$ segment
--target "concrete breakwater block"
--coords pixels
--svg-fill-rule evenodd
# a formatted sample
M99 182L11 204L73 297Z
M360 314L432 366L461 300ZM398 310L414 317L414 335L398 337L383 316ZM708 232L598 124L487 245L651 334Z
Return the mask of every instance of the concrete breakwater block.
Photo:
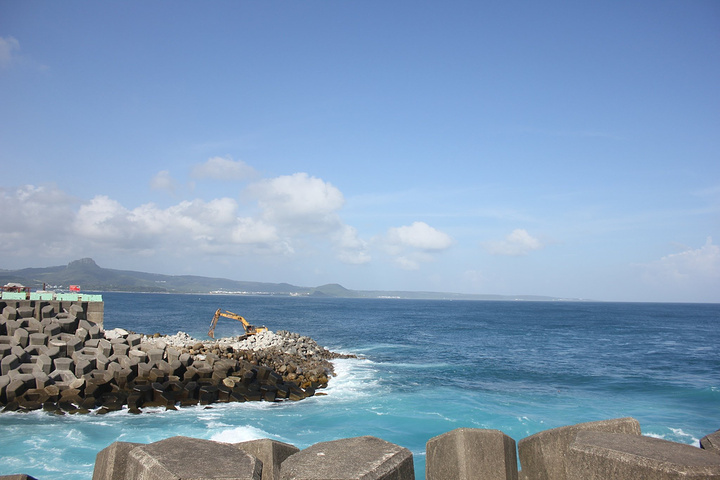
M641 434L639 422L632 418L624 418L582 423L543 431L518 441L518 451L523 475L534 480L565 480L574 477L567 477L566 466L567 453L578 432L587 430L614 433L619 433L640 436Z
M714 453L720 455L720 429L714 432L705 436L700 440L700 444L703 449Z
M473 479L494 480L518 480L516 445L514 440L500 431L496 430L465 428L459 428L433 438L426 443L426 480L469 480Z
M262 480L263 463L252 455L234 445L207 440L178 436L147 444L138 444L122 442L116 442L98 453L92 480L133 480L137 479L158 480L180 480L184 479L201 480L223 479L228 480Z
M692 446L650 437L591 431L580 431L571 445L568 454L568 477L587 480L599 480L610 479L626 480L645 478L651 478L655 480L703 480L720 479L720 456Z
M233 445L258 458L262 462L263 466L262 480L280 480L281 471L280 470L282 462L292 455L300 451L298 448L293 445L268 439L260 439L256 440L238 443Z
M375 437L363 436L358 437L318 443L291 456L281 464L281 480L414 480L413 458L411 452L407 449Z

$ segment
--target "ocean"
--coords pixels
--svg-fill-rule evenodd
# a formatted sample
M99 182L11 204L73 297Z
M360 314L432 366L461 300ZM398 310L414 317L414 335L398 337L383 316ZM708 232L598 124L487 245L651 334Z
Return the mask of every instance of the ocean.
M266 437L304 448L318 442L370 434L412 450L417 480L425 477L425 444L430 438L460 427L499 429L517 441L542 430L582 422L630 416L639 420L643 434L698 446L701 437L720 428L720 304L593 303L589 302L510 302L379 299L340 299L303 297L105 293L105 329L120 327L143 333L173 334L181 330L199 339L205 339L213 313L218 307L242 314L251 324L306 334L333 351L357 354L359 358L335 361L336 374L323 395L296 402L214 404L171 411L149 410L138 416L125 413L56 416L42 412L0 414L0 474L27 473L39 479L91 479L96 454L114 441L150 443L176 434L233 443ZM240 323L221 318L216 330L216 337L241 334Z

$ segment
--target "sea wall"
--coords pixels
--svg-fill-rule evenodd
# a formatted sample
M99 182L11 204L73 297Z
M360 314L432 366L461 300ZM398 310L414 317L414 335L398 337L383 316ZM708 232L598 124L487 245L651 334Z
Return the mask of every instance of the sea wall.
M460 428L430 439L426 446L426 480L530 480L600 479L634 480L639 478L661 480L720 479L720 455L715 451L643 436L635 419L624 418L573 425L545 431L519 441L521 471L517 469L516 442L501 431L469 428ZM267 439L230 444L179 436L148 444L115 442L97 454L92 480L134 480L139 478L168 479L191 478L195 480L232 479L277 480L414 480L413 455L408 449L372 436L348 438L318 443L302 450L292 445ZM703 439L716 441L720 430ZM26 476L9 476L1 478L33 478Z
M34 305L5 305L0 316L0 407L5 411L27 411L41 409L60 414L93 412L101 414L127 407L132 414L151 407L174 409L180 406L228 402L300 400L327 386L330 377L334 374L331 360L347 356L328 351L309 338L290 332L265 332L248 338L237 337L201 342L181 332L172 336L148 336L117 329L103 332L101 325L91 320L92 309L79 303Z
M64 294L60 295L49 294L45 299L40 294L38 299L30 299L28 300L11 298L16 294L3 292L3 296L0 302L0 313L6 307L32 309L32 317L38 320L43 320L42 309L50 305L55 313L65 312L69 312L70 307L74 305L80 307L83 313L83 317L89 321L102 327L104 320L104 303L101 295Z

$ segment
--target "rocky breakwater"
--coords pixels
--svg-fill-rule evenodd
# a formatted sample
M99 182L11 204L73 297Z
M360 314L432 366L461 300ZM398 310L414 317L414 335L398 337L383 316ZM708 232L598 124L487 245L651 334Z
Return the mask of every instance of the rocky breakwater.
M250 337L235 337L203 342L181 332L170 336L138 334L120 329L106 331L84 318L80 309L70 307L68 311L56 312L47 307L42 310L42 319L34 318L31 310L6 306L0 317L0 405L4 411L27 411L41 409L60 414L93 412L101 414L126 408L133 413L140 413L143 408L158 407L173 409L182 406L228 402L301 400L324 388L334 373L331 360L350 356L330 352L309 338L290 332L266 332Z

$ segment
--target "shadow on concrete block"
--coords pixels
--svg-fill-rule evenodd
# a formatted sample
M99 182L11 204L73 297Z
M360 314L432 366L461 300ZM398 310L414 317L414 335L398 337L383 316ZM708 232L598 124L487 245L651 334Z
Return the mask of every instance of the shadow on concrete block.
M125 442L115 442L102 450L97 455L93 473L92 480L125 480L126 476L126 466L129 453L132 449L144 444Z
M610 478L619 480L649 478L656 480L701 480L720 479L720 456L690 445L682 444L651 437L588 431L578 432L568 452L568 477L589 480L602 480Z
M641 434L639 422L631 417L583 423L543 431L518 441L518 450L523 476L535 480L564 480L568 479L566 471L566 460L568 449L579 431L596 431L627 434L639 436Z
M14 475L8 475L0 476L0 480L37 480L36 478L25 474L16 474Z
M211 480L215 479L232 480L262 480L262 464L257 458L230 444L178 436L148 444L139 446L129 451L126 472L126 479L179 480L187 479L198 480Z
M233 444L237 447L259 459L263 465L262 480L280 480L280 470L282 462L292 455L301 451L296 447L289 444L268 439L260 439L256 440Z
M459 428L433 438L426 443L426 480L468 480L472 479L493 480L518 480L516 445L514 440L500 431L496 430L465 428Z
M413 460L411 452L407 449L375 437L365 436L318 443L291 456L281 464L281 479L286 480L414 480Z

